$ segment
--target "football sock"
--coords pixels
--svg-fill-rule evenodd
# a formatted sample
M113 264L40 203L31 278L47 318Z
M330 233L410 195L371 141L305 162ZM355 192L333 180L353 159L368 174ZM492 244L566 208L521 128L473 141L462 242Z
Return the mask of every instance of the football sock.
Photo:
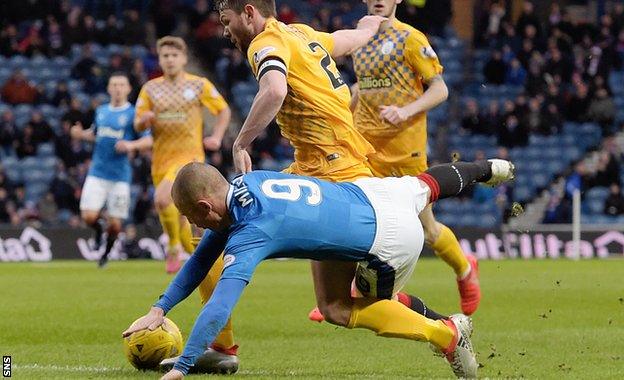
M365 328L374 331L378 336L393 337L430 342L440 349L446 349L452 342L455 334L452 329L440 320L436 321L426 318L398 302L389 300L377 300L365 298L355 298L347 328Z
M469 270L470 265L462 250L457 238L453 232L445 225L438 223L440 227L440 233L436 241L432 245L431 247L436 255L453 268L458 278L461 278Z
M398 301L412 310L430 319L435 320L448 319L448 316L442 315L427 307L422 300L418 297L414 296L401 292L397 293Z
M159 218L164 231L167 235L169 239L168 245L170 249L171 248L177 246L180 242L180 215L177 209L173 203L172 203L164 209L158 212Z
M106 245L105 250L102 256L106 258L108 257L117 238L117 233L112 233L109 229L106 241Z
M195 246L193 243L192 229L190 223L185 219L180 220L180 240L183 247L186 252L191 253L194 251Z
M94 237L95 249L99 249L102 242L102 238L105 224L105 221L100 216L94 223L89 226L94 230L95 233Z
M199 286L200 299L202 304L205 304L211 296L223 270L223 255L221 255L215 262L211 269ZM220 333L216 338L213 345L223 349L229 349L235 345L231 320L231 317Z
M491 165L488 161L478 161L473 163L463 162L458 162L433 166L424 173L416 177L428 184L431 191L430 201L433 202L437 200L457 195L466 187L476 182L484 182L490 179L492 174Z

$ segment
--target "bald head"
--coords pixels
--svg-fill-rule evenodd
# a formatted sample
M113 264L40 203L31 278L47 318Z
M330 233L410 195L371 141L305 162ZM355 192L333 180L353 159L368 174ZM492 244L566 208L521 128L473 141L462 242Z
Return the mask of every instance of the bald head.
M227 181L215 167L196 162L191 162L180 169L171 189L171 196L177 208L185 214L190 209L195 207L200 200L209 200L213 202L225 201L229 186Z

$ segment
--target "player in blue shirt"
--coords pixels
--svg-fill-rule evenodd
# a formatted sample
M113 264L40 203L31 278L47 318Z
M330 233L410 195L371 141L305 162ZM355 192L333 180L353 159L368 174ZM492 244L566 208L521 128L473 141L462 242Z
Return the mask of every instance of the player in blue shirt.
M107 238L105 249L98 263L99 267L103 267L107 263L108 255L122 227L122 223L128 216L130 201L131 166L129 160L128 155L138 150L151 148L152 140L150 135L138 136L133 127L134 113L134 107L127 101L131 88L127 75L120 73L113 73L109 79L107 90L111 99L110 103L102 105L96 109L94 126L85 130L79 122L71 128L71 137L95 143L91 165L82 190L80 205L82 219L95 231L95 243L96 249L100 249L103 232L106 226ZM109 216L106 225L101 217L101 211L105 205Z
M417 177L359 179L353 183L332 183L313 178L273 172L257 171L242 175L228 183L215 168L198 163L188 164L180 170L173 186L172 197L179 210L192 223L207 230L195 252L148 314L124 332L124 336L145 328L154 329L163 323L164 315L185 298L196 288L220 254L224 251L224 269L214 293L199 315L182 355L163 379L178 379L185 375L223 327L257 266L262 260L281 257L338 261L330 283L315 283L318 306L328 322L350 328L367 328L381 335L429 342L446 356L457 376L468 378L476 377L477 363L470 339L472 328L470 318L458 313L445 320L430 320L393 299L412 274L424 242L424 234L418 215L430 202L457 194L468 185L479 182L495 185L513 178L513 164L502 159L472 163L461 162L433 167ZM355 275L360 298L352 298L350 294L351 282Z

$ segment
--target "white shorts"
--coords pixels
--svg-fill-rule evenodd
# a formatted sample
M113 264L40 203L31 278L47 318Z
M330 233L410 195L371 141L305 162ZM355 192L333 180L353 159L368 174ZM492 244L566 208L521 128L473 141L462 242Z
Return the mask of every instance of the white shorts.
M130 200L130 187L127 182L119 181L112 181L92 176L87 176L82 191L80 202L80 211L101 211L104 206L106 206L109 216L114 218L123 219L128 219Z
M420 212L428 205L428 188L422 185L417 178L406 176L399 178L367 178L358 180L353 183L363 190L375 210L377 223L376 235L367 260L358 263L355 280L357 288L364 296L385 299L390 299L404 287L411 277L424 244L424 232L419 217Z

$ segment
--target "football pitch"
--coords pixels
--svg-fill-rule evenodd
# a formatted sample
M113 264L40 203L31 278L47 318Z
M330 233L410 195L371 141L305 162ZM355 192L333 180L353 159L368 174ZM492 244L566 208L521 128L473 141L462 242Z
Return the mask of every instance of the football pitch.
M479 376L483 378L553 378L624 379L624 261L620 259L582 261L484 261L480 265L483 300L473 319L475 328L473 339L481 366ZM123 356L121 333L133 320L144 314L162 292L170 279L164 272L164 263L149 261L113 262L104 270L96 270L95 263L57 261L50 263L0 264L0 352L12 357L12 377L19 379L136 379L159 378L157 373L135 371ZM445 361L432 355L427 345L417 342L377 337L367 330L351 330L307 321L307 313L314 304L309 266L307 261L273 261L262 263L235 310L234 325L242 364L236 377L249 378L452 378L452 373ZM438 259L422 259L407 290L422 297L432 309L446 313L458 311L458 296L450 269ZM193 294L169 314L187 337L199 308L199 295Z

